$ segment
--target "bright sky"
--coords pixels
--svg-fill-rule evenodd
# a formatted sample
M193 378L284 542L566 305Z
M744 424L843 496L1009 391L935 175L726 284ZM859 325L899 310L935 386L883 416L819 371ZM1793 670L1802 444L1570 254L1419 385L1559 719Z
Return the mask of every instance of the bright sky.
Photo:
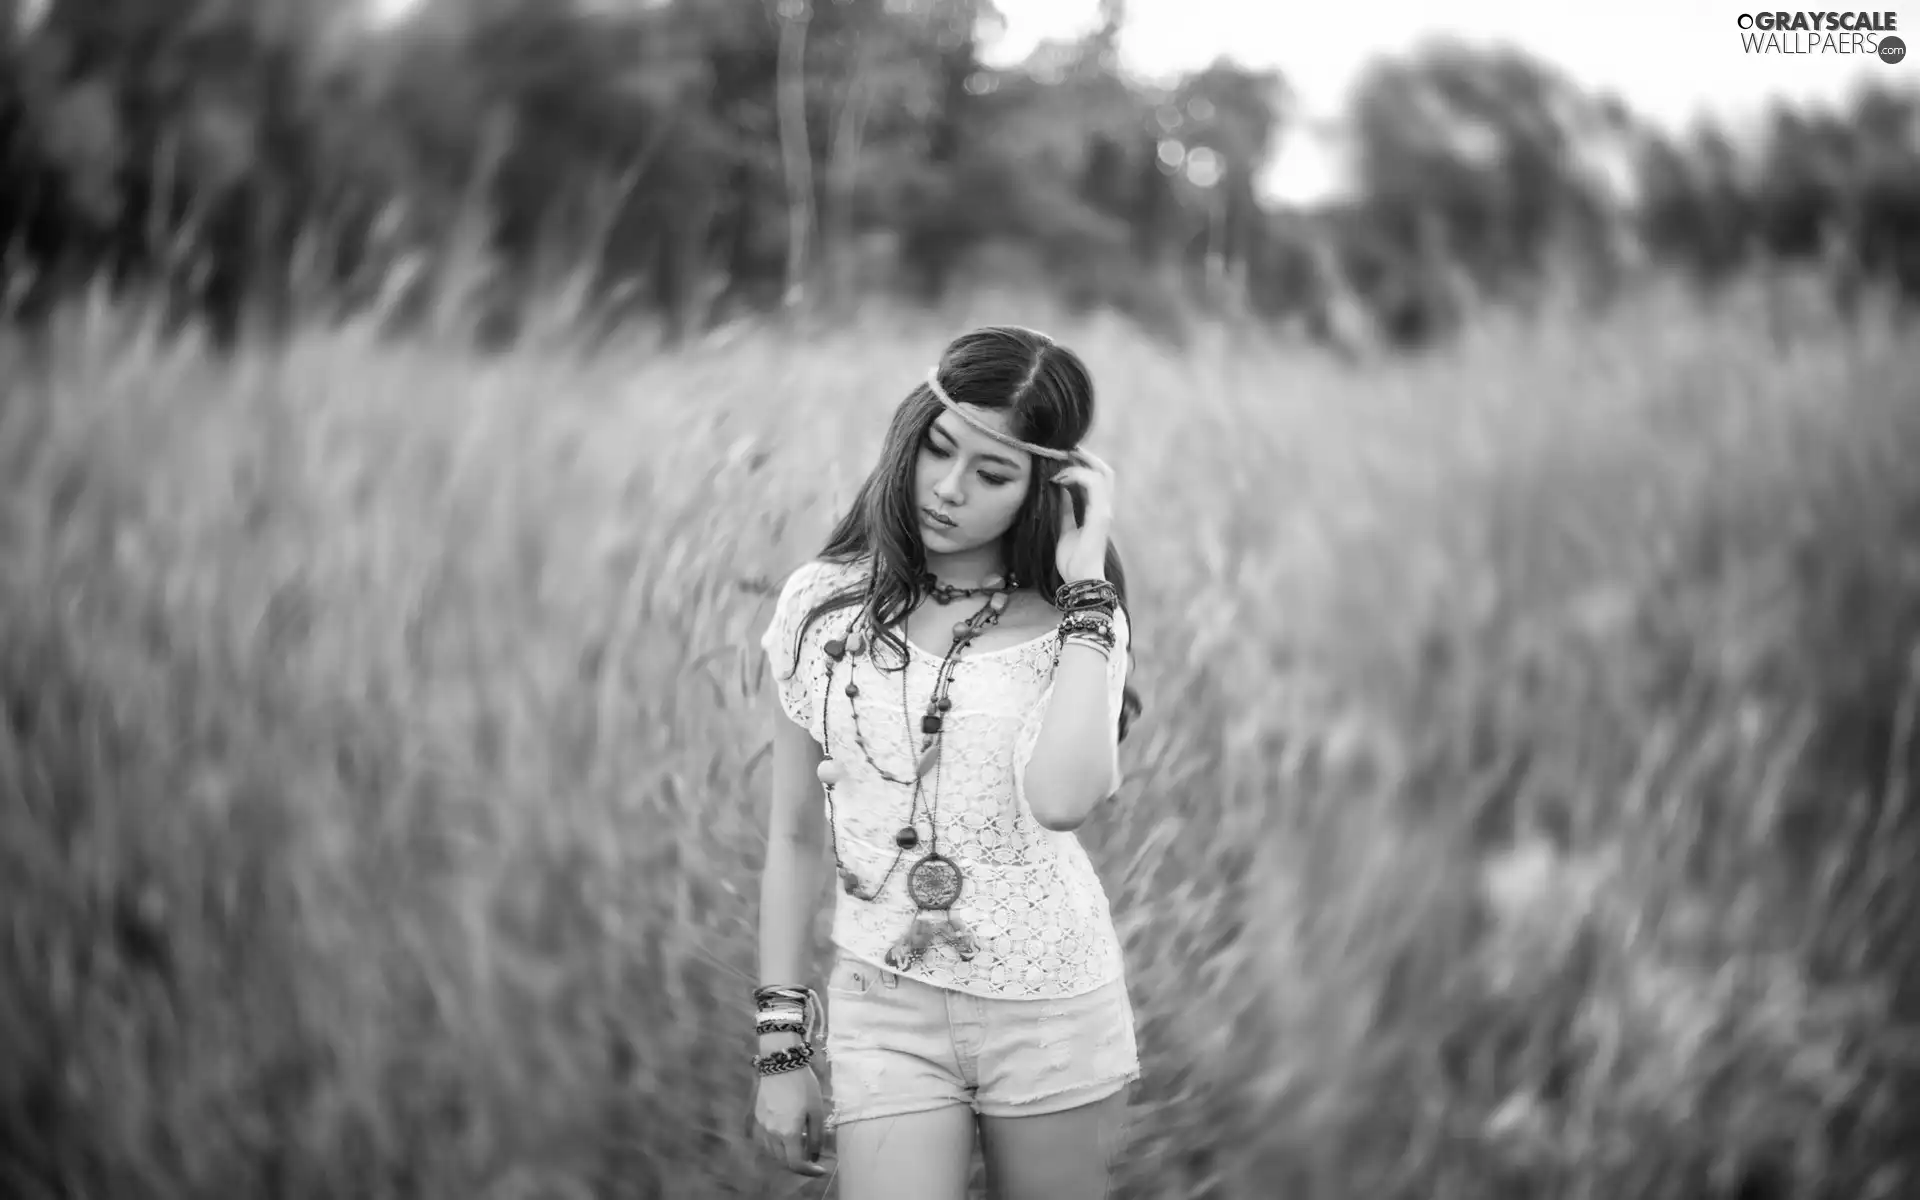
M1128 0L1120 50L1126 67L1148 77L1163 77L1203 67L1224 53L1249 68L1279 67L1299 94L1309 119L1334 116L1362 64L1373 55L1403 51L1418 39L1435 34L1510 41L1552 63L1584 87L1612 89L1644 116L1678 128L1702 109L1735 116L1777 93L1797 100L1844 97L1861 79L1893 79L1905 86L1920 86L1920 62L1883 63L1871 55L1749 55L1743 49L1735 17L1761 6L1734 0L1623 0L1611 5L1543 5L1534 0L1373 0L1364 4L1281 4L1273 0ZM989 61L1002 65L1023 59L1041 40L1080 36L1098 22L1098 0L995 0L1008 23L1004 37L988 51ZM1335 185L1339 169L1334 149L1308 136L1285 145L1267 189L1285 198L1310 199ZM1920 41L1920 4L1898 13L1897 33L1910 43Z

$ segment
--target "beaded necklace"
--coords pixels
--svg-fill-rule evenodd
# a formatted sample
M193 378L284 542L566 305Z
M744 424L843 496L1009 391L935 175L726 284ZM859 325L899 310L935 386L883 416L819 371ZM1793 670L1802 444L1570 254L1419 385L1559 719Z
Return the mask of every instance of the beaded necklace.
M863 617L857 613L846 638L826 642L827 676L822 695L822 760L817 774L825 790L834 860L845 893L868 903L880 895L909 852L920 845L917 821L923 799L927 802L928 850L908 871L906 887L917 908L908 928L887 954L888 964L901 969L912 966L936 941L951 943L963 959L971 959L978 950L973 933L950 912L961 891L964 878L957 863L939 853L937 815L940 755L945 718L952 705L948 692L959 656L979 635L999 621L1017 584L995 575L976 588L954 588L925 577L921 584L941 604L983 593L987 601L969 617L954 624L951 644L941 661L929 701L920 721L921 743L911 779L894 775L880 765L862 733L858 711L859 686L851 679L845 684L856 742L868 764L887 781L913 788L907 821L895 834L896 854L877 886L867 892L840 855L833 798L835 785L845 780L845 767L832 757L828 715L835 668L847 654L871 653L872 642L855 628ZM906 668L902 668L901 712L911 746L913 729ZM925 781L930 772L934 779L931 795L926 792Z

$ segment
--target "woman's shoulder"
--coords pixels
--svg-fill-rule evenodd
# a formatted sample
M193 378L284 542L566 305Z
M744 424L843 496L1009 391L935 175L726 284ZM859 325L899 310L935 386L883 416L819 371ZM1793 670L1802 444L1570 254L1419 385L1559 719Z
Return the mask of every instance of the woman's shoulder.
M798 597L817 593L826 594L841 590L863 576L863 565L859 560L845 561L816 557L800 564L789 572L781 587L782 595Z
M858 561L846 562L815 557L794 568L781 584L775 611L779 618L791 621L802 617L824 601L843 593L864 579L863 565Z
M846 593L859 575L849 564L815 558L791 570L781 585L771 613L761 637L761 646L770 654L778 654L782 661L797 654L804 659L810 651L798 642L810 641L817 650L824 633L812 617L829 601ZM813 632L810 638L801 638L810 628Z

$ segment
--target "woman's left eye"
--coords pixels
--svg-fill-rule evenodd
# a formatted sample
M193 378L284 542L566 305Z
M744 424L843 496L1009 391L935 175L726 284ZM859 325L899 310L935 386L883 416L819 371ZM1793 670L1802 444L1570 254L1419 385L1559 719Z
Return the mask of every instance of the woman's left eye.
M1010 482L1007 478L987 474L983 473L980 477L986 483L997 486Z

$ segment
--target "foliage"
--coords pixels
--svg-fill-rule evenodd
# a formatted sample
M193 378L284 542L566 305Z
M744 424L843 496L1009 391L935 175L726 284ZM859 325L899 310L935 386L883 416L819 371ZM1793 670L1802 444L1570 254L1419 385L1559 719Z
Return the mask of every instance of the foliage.
M1781 112L1763 143L1736 145L1712 128L1678 140L1513 49L1439 41L1376 64L1356 89L1345 125L1359 176L1355 194L1302 213L1261 201L1258 183L1303 130L1284 76L1220 61L1163 89L1122 76L1113 54L1124 6L1108 3L1100 29L1006 70L982 65L980 36L995 17L984 0L423 0L398 24L374 23L367 4L322 0L9 0L0 10L0 231L7 306L36 317L105 275L116 288L160 293L178 314L208 314L229 341L248 318L280 331L297 315L373 311L397 326L472 319L504 340L558 291L589 324L659 313L680 336L787 302L841 311L873 295L938 300L981 280L1051 289L1078 310L1116 309L1163 333L1195 309L1295 325L1332 340L1419 345L1451 334L1486 304L1524 303L1571 262L1602 304L1643 257L1691 265L1711 286L1770 256L1825 260L1845 304L1878 279L1920 293L1920 109L1911 93L1867 91L1844 113Z
M1118 468L1148 708L1124 752L1129 784L1084 835L1116 905L1146 1057L1120 1192L1127 1197L1906 1196L1916 1164L1913 733L1920 609L1913 344L1881 324L1808 319L1784 346L1743 287L1715 309L1663 290L1612 313L1470 329L1453 355L1359 369L1198 333L1190 353L1151 345L1108 318L1048 322L1087 354L1101 383L1100 450ZM744 1138L755 873L763 846L765 694L755 643L779 575L810 552L877 445L883 415L948 328L886 311L838 332L764 330L670 354L478 353L381 339L363 324L300 328L280 352L248 343L223 359L106 304L55 319L0 418L0 967L0 1188L12 1196L765 1196L776 1179Z

